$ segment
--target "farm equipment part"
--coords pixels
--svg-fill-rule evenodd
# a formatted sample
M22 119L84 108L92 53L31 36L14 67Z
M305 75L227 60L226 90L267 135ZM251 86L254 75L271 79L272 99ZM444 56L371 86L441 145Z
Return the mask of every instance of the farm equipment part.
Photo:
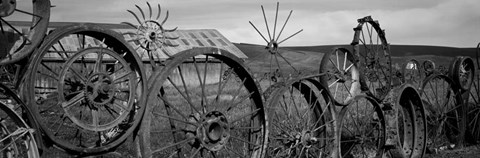
M324 87L314 78L318 76L306 76L288 80L284 82L279 82L269 87L264 93L266 100L266 109L267 115L270 121L269 132L269 144L267 150L267 157L330 157L337 147L336 142L337 137L336 134L336 116L335 105L326 92Z
M148 83L149 88L147 112L142 121L141 145L143 157L180 157L184 156L191 157L264 157L267 141L267 116L263 106L261 93L256 82L239 59L228 51L212 47L194 48L176 54L166 62L164 67L153 72Z
M402 83L410 83L417 86L421 85L422 80L425 78L425 72L422 66L416 59L409 59L402 67Z
M66 151L71 154L84 156L105 153L113 150L123 142L137 129L144 112L146 88L145 71L137 55L120 34L93 24L80 24L57 29L44 38L46 34L50 12L50 0L40 0L32 1L31 12L16 8L16 0L10 0L1 2L0 18L1 36L2 42L11 41L13 45L2 48L2 55L0 62L3 71L1 87L2 91L2 116L8 121L2 133L2 153L16 157L28 154L24 157L39 157L36 140L40 151L44 150L46 146L54 146ZM10 19L15 14L28 15L32 20L29 25L31 30L19 30ZM67 43L67 38L74 38L77 43ZM14 32L6 31L6 26L10 27ZM16 93L22 94L19 98Z

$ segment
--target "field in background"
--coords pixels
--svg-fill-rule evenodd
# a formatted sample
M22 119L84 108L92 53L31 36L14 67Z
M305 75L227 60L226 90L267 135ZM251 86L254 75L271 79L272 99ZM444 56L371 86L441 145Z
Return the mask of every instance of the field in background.
M476 55L475 48L456 48L452 47L430 46L399 45L398 45L391 45L392 62L394 67L400 69L404 63L411 59L416 59L420 64L427 60L431 60L435 62L437 68L441 66L448 68L451 61L453 61L455 56L469 56L475 59ZM348 45L328 45L324 46L309 46L287 47L282 47L279 49L281 54L290 61L294 67L302 72L308 73L313 72L318 72L319 66L324 53L331 51L334 47L343 47L351 50L352 46ZM263 75L270 71L270 54L265 49L265 45L259 45L240 43L235 43L236 46L244 53L248 56L245 63L253 72L257 78L265 76ZM282 69L292 72L292 70L288 68L288 64L280 64ZM282 63L283 60L279 59Z

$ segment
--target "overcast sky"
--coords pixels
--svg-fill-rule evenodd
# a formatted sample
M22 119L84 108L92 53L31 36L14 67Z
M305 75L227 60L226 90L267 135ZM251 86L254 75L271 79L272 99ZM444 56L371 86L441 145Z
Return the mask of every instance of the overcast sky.
M252 21L266 36L266 30L260 6L263 5L272 30L275 14L276 2L280 1L277 29L277 33L288 15L289 11L293 9L293 13L281 37L286 37L301 29L304 31L282 44L286 46L291 45L299 45L303 46L314 45L348 44L352 41L353 33L352 28L356 26L356 19L369 15L380 21L381 27L385 29L388 42L392 44L427 45L462 47L475 47L480 40L480 0L474 0L287 0L169 0L148 0L154 6L160 4L162 8L162 19L168 9L170 13L170 17L164 27L169 28L179 27L179 29L198 29L202 28L217 29L232 42L236 42L260 44L266 44L248 22ZM51 0L56 7L52 8L51 21L74 22L88 22L119 23L125 21L135 23L134 17L125 10L129 9L135 11L140 17L141 15L134 5L138 4L148 14L147 0ZM154 7L154 15L158 9Z

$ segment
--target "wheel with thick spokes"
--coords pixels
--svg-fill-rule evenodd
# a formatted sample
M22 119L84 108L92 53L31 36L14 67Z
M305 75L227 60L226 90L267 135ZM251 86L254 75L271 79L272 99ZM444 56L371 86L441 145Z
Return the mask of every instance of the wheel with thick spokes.
M269 144L267 150L267 157L331 157L336 145L335 137L336 118L335 105L331 100L324 87L319 82L312 78L301 78L299 79L293 79L286 82L280 82L272 86L266 91L265 96L268 96L267 100L266 109L269 120Z
M267 138L266 117L261 95L258 85L244 66L237 57L227 51L216 48L205 47L203 48L194 48L177 53L165 63L165 67L155 71L149 79L148 108L142 123L141 141L143 157L263 157L265 151Z
M120 34L93 24L79 24L57 29L47 36L43 45L36 51L29 68L30 72L26 88L26 98L46 136L61 148L72 154L79 155L89 155L109 152L121 144L137 128L144 112L146 88L145 75L142 63L133 49L123 39Z
M355 63L356 60L354 55L348 50L344 48L334 48L332 51L324 55L320 64L320 73L326 73L320 77L320 81L322 85L329 87L326 90L333 98L336 104L340 105L345 106L348 101L360 93L360 74L358 69Z
M368 89L370 95L382 101L391 88L391 82L393 77L389 44L387 42L384 30L381 29L378 21L374 20L369 16L357 20L358 24L356 28L354 28L354 38L351 44L353 47L353 54L357 56L358 60L357 64L361 72L364 76L365 80L360 80L362 89Z
M25 105L19 99L12 91L2 84L0 84L0 140L0 157L23 157L36 158L40 157L39 151L34 133L39 133L38 129L28 125L26 121L34 122L34 120L24 120L24 118L28 119L32 119L32 117L28 117L25 115L29 115Z
M440 147L451 145L462 146L466 128L466 117L465 110L461 96L458 89L450 78L441 74L435 74L426 78L419 91L426 110L428 132L427 143L428 150L434 150Z
M30 55L34 50L42 41L47 29L49 21L51 4L49 0L33 0L29 1L5 0L0 0L0 44L2 47L0 50L0 65L11 64L16 62ZM28 21L26 22L18 22L21 21Z
M376 102L374 98L362 95L357 95L348 105L343 107L339 114L338 120L340 121L338 129L338 136L339 154L343 157L359 157L366 158L380 156L384 154L384 149L383 149L386 139L386 125L385 118L381 109L380 105Z

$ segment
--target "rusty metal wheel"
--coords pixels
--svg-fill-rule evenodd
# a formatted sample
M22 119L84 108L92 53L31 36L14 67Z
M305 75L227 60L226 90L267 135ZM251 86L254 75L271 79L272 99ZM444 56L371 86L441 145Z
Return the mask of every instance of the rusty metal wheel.
M338 120L340 121L338 129L338 136L339 154L343 157L361 157L363 158L380 156L384 154L384 145L386 141L386 121L380 106L372 97L361 95L357 95L348 105L343 107L338 115L339 115Z
M30 127L31 122L36 122L28 119L32 119L29 114L26 106L12 91L2 84L0 84L0 96L1 94L0 103L0 157L19 157L40 158L39 149L41 145L37 147L37 142L34 134L39 132L35 125Z
M469 57L459 56L454 61L450 66L450 71L449 69L450 76L454 83L458 85L461 89L462 93L464 91L469 91L474 81L475 73L474 75L475 69L474 61Z
M355 62L355 58L353 54L348 50L344 48L334 48L332 51L324 55L320 64L320 73L327 73L324 75L320 76L320 83L329 88L325 89L333 98L337 105L345 106L348 101L360 93L360 74Z
M50 9L51 5L49 0L31 0L31 2L27 1L7 0L0 0L0 51L0 65L11 64L16 62L30 55L34 50L42 41L47 30L50 14ZM17 25L26 25L24 29ZM26 22L18 22L20 21L28 21Z
M405 63L402 67L402 76L403 74L402 81L404 83L410 83L419 87L424 78L425 73L423 71L420 64L417 60L413 59L411 59Z
M425 78L431 75L436 71L436 67L435 63L431 60L426 60L422 63L422 67L424 71L426 77Z
M331 157L335 148L336 139L335 131L336 126L335 105L331 100L325 88L319 82L312 78L299 78L275 84L266 90L265 96L268 96L267 100L266 109L269 120L269 144L267 150L267 157Z
M105 29L101 26L93 24L79 24L59 28L47 36L42 46L36 51L29 67L29 77L25 91L27 100L33 111L35 117L38 121L46 136L53 141L55 145L65 150L71 154L80 155L89 155L109 152L119 146L138 126L145 109L145 101L146 87L144 68L136 53L118 33Z
M444 146L449 146L453 144L457 146L462 146L466 129L466 116L462 98L456 86L450 78L441 74L433 74L425 79L425 80L419 91L426 110L428 132L427 145L429 150L434 150Z
M358 24L356 28L354 28L354 38L351 44L353 47L353 53L357 58L358 60L357 64L362 75L364 75L364 79L360 80L362 90L368 90L370 96L372 96L379 100L383 100L387 93L390 91L393 74L389 45L386 39L384 30L381 29L378 21L374 20L369 16L357 20Z
M474 76L472 84L469 90L468 91L468 96L465 95L467 94L461 95L465 97L466 99L467 97L466 102L468 102L467 115L468 118L467 125L467 138L473 138L471 139L466 139L470 141L469 142L469 143L476 144L480 143L480 78L480 74L476 74L474 70L479 70L480 66L478 62L479 60L480 46L480 42L477 46L476 56L477 68L472 71L472 74L474 74Z
M143 157L262 157L265 152L267 140L266 117L261 94L257 84L240 60L229 52L218 48L204 47L206 48L194 48L180 52L173 56L166 62L164 67L154 72L147 83L150 88L148 96L148 109L142 123L141 141Z
M395 146L390 149L387 155L391 157L409 157L414 158L423 157L426 146L426 137L427 133L426 128L426 120L425 109L416 87L411 84L404 84L399 87L392 89L386 99L390 101L389 103L383 105L384 114L387 121L387 141L386 146Z

